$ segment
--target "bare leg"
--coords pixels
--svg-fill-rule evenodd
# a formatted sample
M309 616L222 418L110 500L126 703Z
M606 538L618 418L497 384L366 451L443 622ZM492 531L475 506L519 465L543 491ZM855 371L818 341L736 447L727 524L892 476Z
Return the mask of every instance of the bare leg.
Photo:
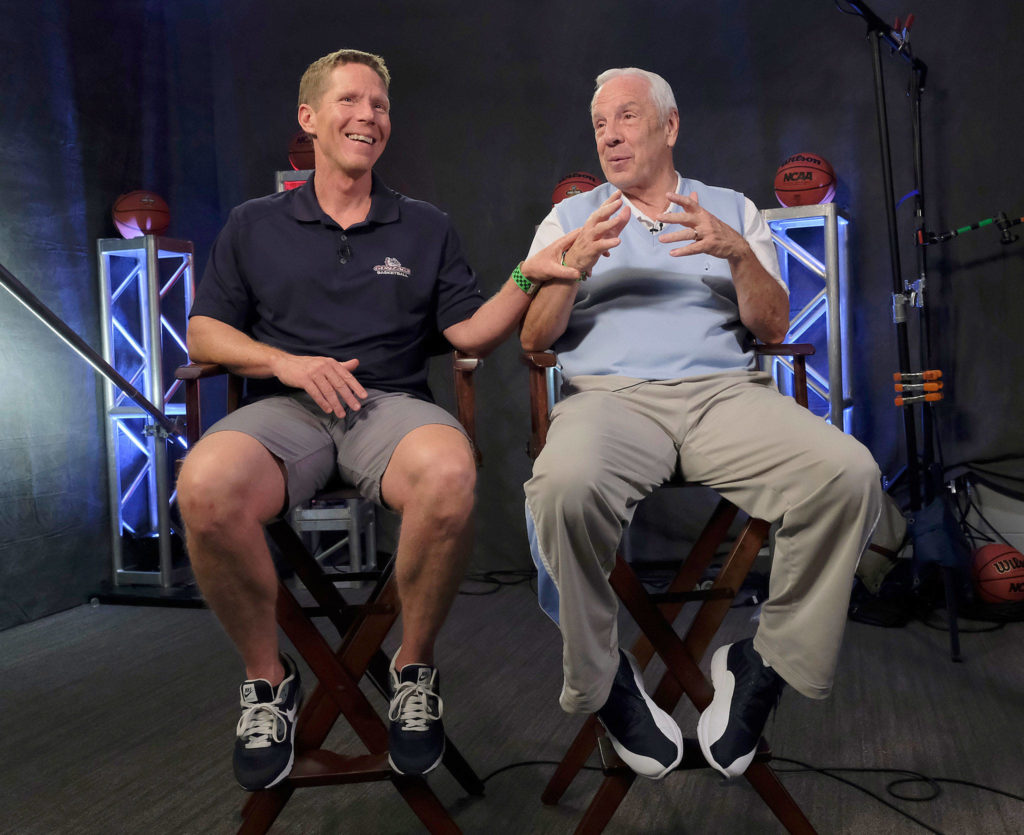
M471 548L475 479L475 464L470 444L459 431L449 426L436 424L419 427L404 437L396 449L382 479L382 496L387 504L401 514L402 522L396 558L396 577L402 606L403 630L402 646L396 661L396 669L410 663L433 664L434 643L454 599L465 570Z
M206 601L243 657L247 679L265 678L275 687L285 676L278 656L278 636L275 615L278 577L264 535L263 524L279 514L285 501L286 483L281 463L256 439L237 431L221 431L202 439L186 457L178 482L179 503L186 528L187 546L195 576Z

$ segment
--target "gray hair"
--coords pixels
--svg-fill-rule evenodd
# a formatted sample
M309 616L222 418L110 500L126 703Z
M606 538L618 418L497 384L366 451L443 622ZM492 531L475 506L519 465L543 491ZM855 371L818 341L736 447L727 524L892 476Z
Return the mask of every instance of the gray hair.
M674 94L669 84L658 74L645 70L633 67L608 69L597 76L595 90L591 103L591 114L597 97L602 86L611 79L622 76L633 76L643 78L648 82L651 98L656 107L660 124L664 124L672 110L678 111Z

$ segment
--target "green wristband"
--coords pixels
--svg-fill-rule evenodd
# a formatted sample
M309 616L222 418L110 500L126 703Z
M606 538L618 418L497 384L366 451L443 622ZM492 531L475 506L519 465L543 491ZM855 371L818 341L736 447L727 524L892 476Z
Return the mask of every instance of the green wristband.
M514 269L510 276L515 283L526 295L531 296L537 291L537 285L529 279L524 276L521 270L521 261Z

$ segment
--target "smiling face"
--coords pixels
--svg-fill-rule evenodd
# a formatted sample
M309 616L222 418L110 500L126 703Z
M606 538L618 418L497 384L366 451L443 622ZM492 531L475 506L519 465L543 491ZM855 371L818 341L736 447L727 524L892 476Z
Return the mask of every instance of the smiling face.
M678 133L678 113L672 109L662 124L647 79L634 75L622 75L610 79L601 86L593 102L592 115L596 143L602 169L608 181L618 188L630 193L654 188L670 174L674 175L672 151Z
M317 173L339 172L355 180L368 174L383 152L390 134L389 100L384 82L373 69L361 63L347 63L333 67L324 92L318 104L300 104L298 113L299 125L313 137Z

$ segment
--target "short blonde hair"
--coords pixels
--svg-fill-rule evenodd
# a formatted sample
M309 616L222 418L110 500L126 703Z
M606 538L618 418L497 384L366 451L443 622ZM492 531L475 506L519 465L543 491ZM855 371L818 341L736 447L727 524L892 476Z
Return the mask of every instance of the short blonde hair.
M336 66L352 63L359 63L369 67L376 72L383 82L386 89L390 88L390 74L382 57L375 54L352 49L341 49L315 60L305 71L300 81L298 101L299 105L306 104L316 108L325 92L330 74Z

